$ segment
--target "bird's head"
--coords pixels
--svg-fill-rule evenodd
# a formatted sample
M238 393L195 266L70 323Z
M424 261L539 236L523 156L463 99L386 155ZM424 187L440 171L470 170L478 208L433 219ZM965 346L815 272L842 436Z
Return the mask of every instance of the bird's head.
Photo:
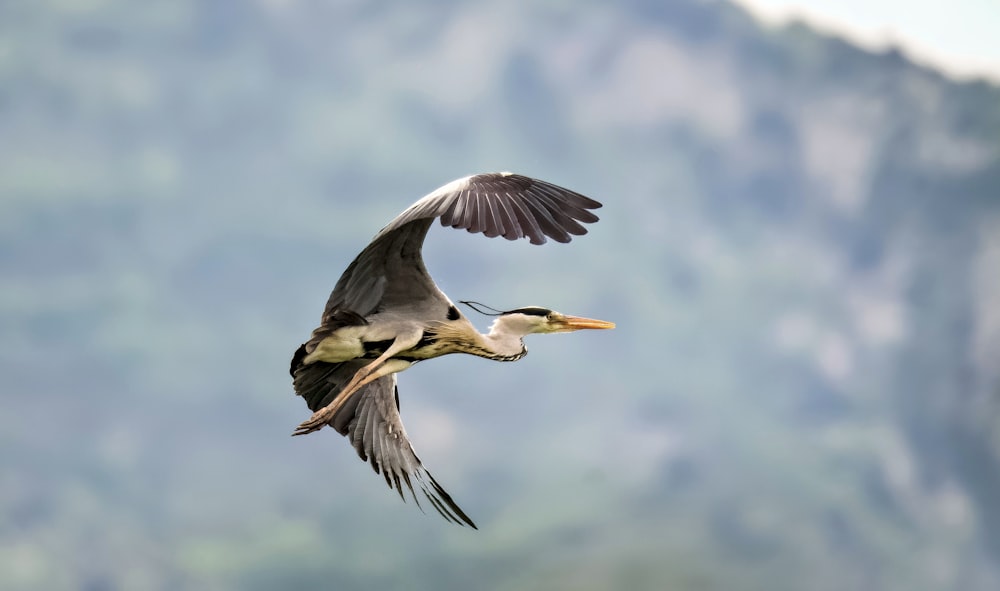
M514 334L544 334L566 332L570 332L583 329L610 329L615 327L614 323L606 321L567 315L543 307L529 306L499 313L492 330L496 332L501 331Z

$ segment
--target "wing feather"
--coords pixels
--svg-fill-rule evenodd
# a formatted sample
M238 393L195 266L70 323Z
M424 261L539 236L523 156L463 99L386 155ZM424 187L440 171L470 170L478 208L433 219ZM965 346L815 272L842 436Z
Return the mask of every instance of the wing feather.
M492 199L485 200L485 212L487 220L487 224L483 231L484 235L489 238L493 238L503 234L505 229L503 221L498 215L498 210L501 206L499 199L499 195L494 195Z
M570 238L569 234L563 230L555 219L554 212L545 207L541 199L534 199L536 200L525 201L524 205L532 214L545 235L563 243L569 242Z
M414 484L437 511L448 520L476 528L473 522L425 468L417 456L407 435L399 413L395 374L391 374L366 385L351 398L328 423L348 439L361 459L369 463L375 472L382 475L389 487L397 492L405 502L404 488L420 507ZM363 364L364 359L336 364L317 362L306 365L300 364L293 372L297 392L304 397L313 411L328 405Z
M468 228L470 232L478 233L482 231L482 220L481 209L484 196L478 192L470 194L470 205L464 226Z
M350 414L346 413L338 413L338 416L343 415L343 420L339 421L335 421L334 427L336 428L337 424L342 425L337 431L341 433L346 433L352 445L357 451L362 460L367 462L374 455L369 443L365 442L362 436L367 431L364 429L350 429L350 424L354 419L361 424L370 424L370 419L374 413L371 412L372 407L369 405L363 405L357 404L353 420ZM361 396L352 397L360 402Z
M516 199L511 194L506 194L512 209L514 213L517 217L523 229L524 236L528 237L532 244L544 244L545 240L543 233L532 213L528 211L524 203Z
M512 240L522 238L524 234L512 209L511 198L505 193L497 194L496 202L498 223L503 227L498 234Z

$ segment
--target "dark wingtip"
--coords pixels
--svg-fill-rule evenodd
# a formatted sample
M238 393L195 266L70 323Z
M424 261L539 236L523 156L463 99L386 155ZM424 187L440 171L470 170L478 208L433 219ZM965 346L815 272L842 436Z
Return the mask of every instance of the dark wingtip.
M428 471L427 476L436 494L434 495L427 495L432 501L436 501L444 504L449 511L454 522L462 525L461 521L478 531L478 528L453 499L440 485Z

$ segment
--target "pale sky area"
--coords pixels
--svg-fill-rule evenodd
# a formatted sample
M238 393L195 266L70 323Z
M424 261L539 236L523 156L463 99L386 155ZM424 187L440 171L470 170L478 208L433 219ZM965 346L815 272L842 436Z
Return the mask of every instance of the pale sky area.
M982 76L1000 84L1000 0L954 0L950 2L936 2L904 0L734 0L769 22L782 23L794 18L804 20L817 29L847 37L867 48L883 48L895 44L915 62L941 69L958 78Z

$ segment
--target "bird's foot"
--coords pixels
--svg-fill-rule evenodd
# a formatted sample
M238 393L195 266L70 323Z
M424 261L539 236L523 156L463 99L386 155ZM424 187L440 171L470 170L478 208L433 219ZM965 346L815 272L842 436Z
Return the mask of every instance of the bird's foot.
M310 419L300 424L292 434L293 436L304 435L318 430L324 427L332 419L336 409L331 404L315 412Z

